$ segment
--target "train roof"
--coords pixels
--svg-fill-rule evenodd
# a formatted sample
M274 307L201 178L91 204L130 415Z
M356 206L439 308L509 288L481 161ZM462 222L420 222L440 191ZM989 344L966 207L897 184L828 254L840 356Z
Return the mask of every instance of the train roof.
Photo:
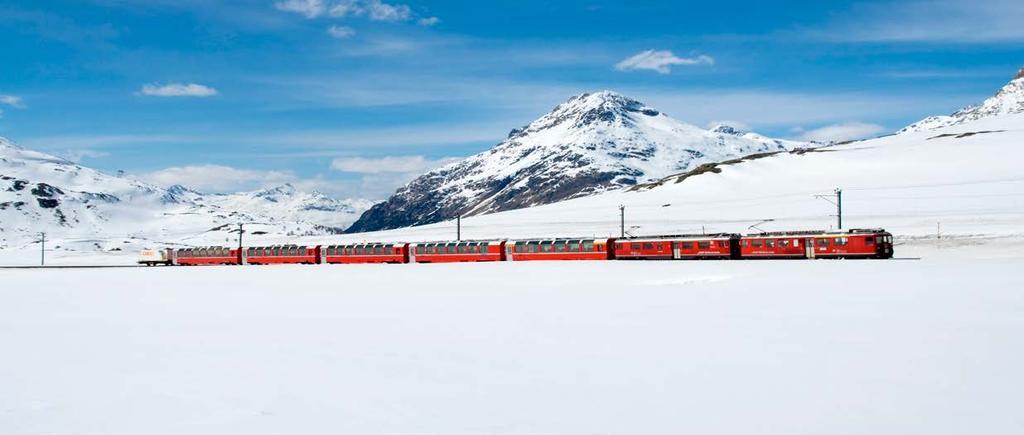
M655 240L687 239L712 239L738 237L741 235L733 233L712 233L710 234L687 234L665 235L639 236L618 238L617 241L632 241Z
M888 233L886 230L879 228L873 229L859 229L837 230L806 230L786 231L772 232L750 233L745 236L763 236L767 237L774 236L796 236L819 235L833 235L856 234L865 234Z

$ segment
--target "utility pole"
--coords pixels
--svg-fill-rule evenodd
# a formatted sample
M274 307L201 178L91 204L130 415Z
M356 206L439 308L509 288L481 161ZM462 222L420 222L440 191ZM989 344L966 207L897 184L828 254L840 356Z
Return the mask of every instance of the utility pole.
M46 232L41 232L41 266L45 266L45 240L46 242L45 236Z
M843 229L842 228L842 188L835 188L833 194L829 195L815 195L816 198L822 199L827 201L837 206L837 224L839 230ZM835 200L832 199L834 196Z
M843 227L842 222L842 191L840 188L836 188L835 193L837 200L837 210L838 227L841 231Z
M457 215L457 241L461 241L461 215Z
M244 231L243 230L243 223L239 223L238 226L238 230L239 234L238 239L238 246L239 252L241 252L243 244L242 240Z
M620 214L620 237L624 237L625 236L624 225L624 212L625 208L624 204L619 206Z

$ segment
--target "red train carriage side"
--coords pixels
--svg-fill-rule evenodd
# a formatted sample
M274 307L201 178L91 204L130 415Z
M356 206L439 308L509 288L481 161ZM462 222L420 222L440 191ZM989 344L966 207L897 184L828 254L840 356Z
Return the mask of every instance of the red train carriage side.
M408 245L409 262L414 263L468 262L497 261L505 261L505 254L504 249L505 241L454 241L450 242L433 242L415 243Z
M325 263L337 264L360 263L409 263L409 243L364 243L362 244L332 245L323 248L323 258Z
M891 258L893 254L892 234L880 229L853 229L844 231L800 231L765 233L744 236L740 241L741 258Z
M615 238L596 239L590 238L573 238L571 239L548 239L510 240L506 242L505 247L507 261L554 260L609 260L615 258Z
M175 264L182 265L236 265L241 264L240 257L238 249L214 246L215 247L188 248L178 249L174 251Z
M683 235L640 237L621 239L615 240L615 259L700 259L711 258L724 259L735 258L739 256L738 247L739 235L722 233L710 235Z
M316 264L320 262L320 246L309 247L305 246L289 245L283 245L279 246L255 247L245 248L245 260L246 264Z

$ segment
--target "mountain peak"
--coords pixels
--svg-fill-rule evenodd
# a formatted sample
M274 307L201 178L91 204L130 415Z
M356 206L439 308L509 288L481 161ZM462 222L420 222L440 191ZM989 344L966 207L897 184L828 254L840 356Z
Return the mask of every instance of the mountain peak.
M808 144L747 135L712 132L671 118L639 101L610 90L575 95L525 127L512 130L507 139L488 150L418 177L400 189L389 199L372 207L346 232L368 231L437 222L449 218L536 206L624 187L688 170L700 164L724 160L756 153L780 151Z
M1024 68L1021 68L1012 79L997 91L994 95L978 105L966 107L948 116L932 116L906 127L897 133L903 133L930 130L955 125L984 118L1013 114L1024 113Z

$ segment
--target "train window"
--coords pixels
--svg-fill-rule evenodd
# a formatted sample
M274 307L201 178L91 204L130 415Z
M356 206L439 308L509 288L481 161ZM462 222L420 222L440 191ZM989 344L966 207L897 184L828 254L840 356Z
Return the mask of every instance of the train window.
M572 240L568 242L568 251L575 252L580 252L580 241L578 240Z
M593 252L594 250L594 242L591 240L586 240L582 242L582 246L583 252Z
M828 239L816 239L816 243L818 247L827 247L829 244Z
M757 239L753 240L752 241L752 245L754 248L758 248L762 247L763 244L761 240Z
M682 248L685 249L693 249L694 244L690 241L685 241L683 242L682 243Z
M844 246L848 244L848 238L845 237L835 238L835 244L839 246Z
M460 253L467 253L467 246L464 244L459 244L457 247L457 252Z
M529 242L527 246L528 250L528 252L533 253L539 252L538 251L538 242Z
M544 252L552 252L552 242L550 241L543 241L545 242L541 242L541 251Z
M769 239L765 241L765 243L767 248L774 248L776 243L774 239Z
M557 242L554 244L554 248L555 252L565 252L566 250L566 246L565 242Z
M798 239L794 239L793 238L792 243L794 247L799 247L800 245L800 240Z
M381 245L375 245L373 249L373 254L379 255L384 254L384 247Z
M526 246L525 242L517 242L514 247L514 251L518 253L521 253L526 251Z
M781 240L779 240L778 243L779 247L784 248L788 247L789 245L789 240L783 239Z
M652 243L644 243L643 245L643 249L648 249L646 250L654 249L654 244Z
M708 241L698 241L698 248L701 249L706 249L710 248L710 242Z
M633 250L640 250L641 248L641 244L639 243L631 243L630 245L630 249Z
M866 245L873 245L874 243L874 237L869 236L864 239Z

